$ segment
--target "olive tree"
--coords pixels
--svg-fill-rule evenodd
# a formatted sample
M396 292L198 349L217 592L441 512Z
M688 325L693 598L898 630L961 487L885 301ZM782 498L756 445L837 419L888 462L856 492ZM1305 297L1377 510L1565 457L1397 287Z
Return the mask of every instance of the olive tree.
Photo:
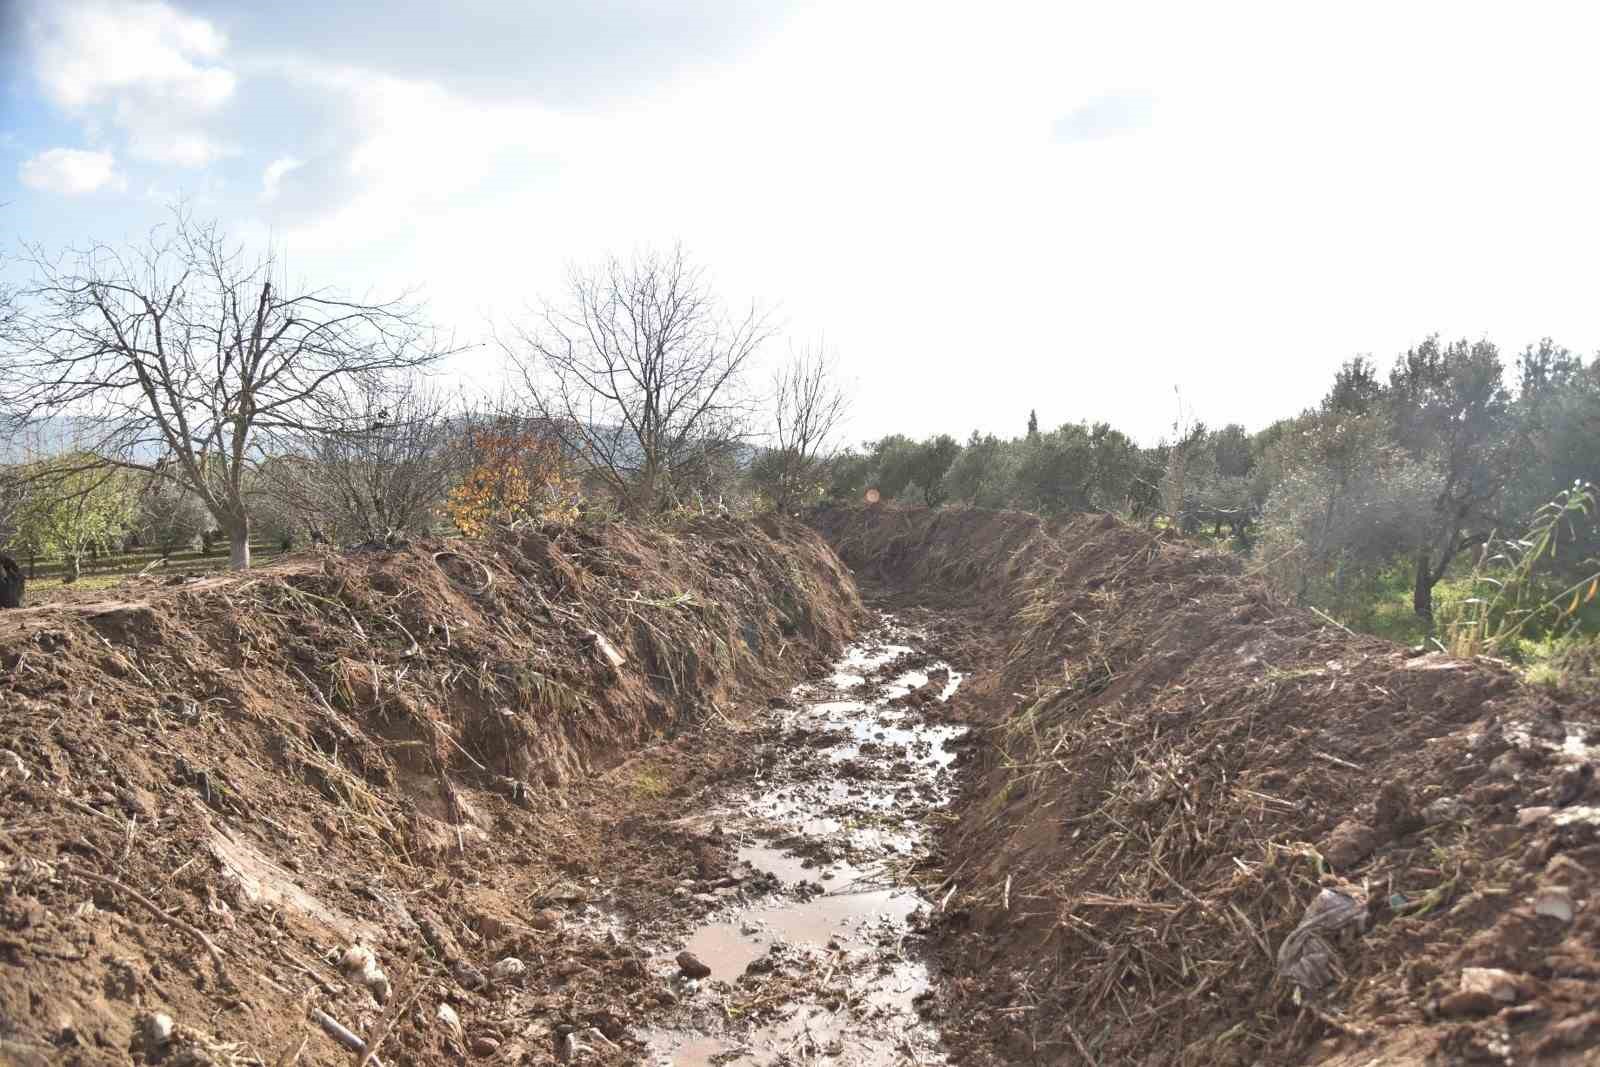
M1510 422L1511 396L1503 381L1504 367L1497 348L1489 341L1441 343L1435 335L1396 359L1387 394L1398 444L1415 458L1431 467L1437 476L1428 483L1431 495L1414 554L1413 609L1421 619L1433 618L1433 590L1460 552L1487 541L1501 516L1502 495L1515 466Z

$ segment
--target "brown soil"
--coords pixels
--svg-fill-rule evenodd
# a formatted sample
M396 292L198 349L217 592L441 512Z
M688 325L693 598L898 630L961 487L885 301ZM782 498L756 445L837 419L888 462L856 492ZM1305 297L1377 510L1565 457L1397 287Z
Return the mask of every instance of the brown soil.
M172 584L151 580L0 615L0 1063L315 1064L357 1061L310 1020L318 1011L378 1044L376 1063L553 1062L579 1048L583 1063L639 1063L633 1032L674 999L635 945L617 936L613 918L676 914L675 886L726 883L736 863L728 843L674 821L708 784L751 771L732 721L832 657L862 617L852 582L817 536L796 523L707 519L657 531L602 524L514 535L492 543L421 543L393 551L303 554L259 571ZM387 981L340 967L351 945L368 947ZM155 1012L176 1020L170 1039L156 1040Z
M1600 918L1591 887L1600 864L1600 795L1592 773L1600 700L1527 688L1503 665L1423 654L1361 635L1276 599L1230 555L1191 548L1102 516L1052 524L1013 512L823 511L814 519L848 563L882 584L881 602L934 604L948 613L947 639L986 666L965 688L964 713L976 721L956 822L941 834L941 868L925 877L930 897L951 896L929 925L946 978L930 1007L960 1062L1141 1064L1600 1063ZM1365 917L1314 943L1325 979L1300 990L1279 968L1316 955L1293 932L1324 888L1365 907Z

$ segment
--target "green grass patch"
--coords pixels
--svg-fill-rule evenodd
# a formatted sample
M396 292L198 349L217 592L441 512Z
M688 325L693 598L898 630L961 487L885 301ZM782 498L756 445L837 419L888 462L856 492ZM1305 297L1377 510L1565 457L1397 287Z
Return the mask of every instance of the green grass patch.
M671 780L657 768L650 766L642 766L634 771L630 783L634 791L641 796L651 798L665 797L671 790Z

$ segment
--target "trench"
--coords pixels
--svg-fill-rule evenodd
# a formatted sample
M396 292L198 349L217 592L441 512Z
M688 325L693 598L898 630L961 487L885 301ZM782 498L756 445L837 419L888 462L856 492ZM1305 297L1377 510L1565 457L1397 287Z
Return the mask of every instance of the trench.
M953 758L965 728L948 721L948 702L961 684L961 674L926 651L926 637L885 616L866 638L847 649L830 674L797 687L781 706L766 712L756 774L728 788L716 804L681 821L733 840L743 874L774 889L756 900L727 887L728 898L682 941L657 946L655 966L681 998L669 1022L643 1035L659 1067L803 1063L860 1065L943 1063L938 1033L916 1010L934 978L914 948L917 918L938 906L917 891L910 874L926 853L932 822L951 799ZM686 950L711 971L699 981L682 974L675 955Z

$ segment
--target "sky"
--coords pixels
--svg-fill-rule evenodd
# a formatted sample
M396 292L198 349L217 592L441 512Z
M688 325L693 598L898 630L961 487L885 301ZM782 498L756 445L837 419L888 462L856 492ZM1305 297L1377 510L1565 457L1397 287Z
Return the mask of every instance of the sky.
M780 329L763 358L824 342L855 394L849 436L1022 431L1033 408L1044 426L1103 419L1153 443L1178 415L1257 428L1316 402L1343 359L1369 353L1383 364L1430 333L1494 340L1511 353L1545 335L1588 355L1600 348L1600 194L1599 6L1588 3L1006 3L585 0L457 0L450 4L83 0L0 0L0 243L135 242L180 199L243 241L277 250L295 277L372 297L419 289L434 319L467 346L450 373L484 387L502 374L488 332L559 292L569 268L680 241L733 306L760 303Z

